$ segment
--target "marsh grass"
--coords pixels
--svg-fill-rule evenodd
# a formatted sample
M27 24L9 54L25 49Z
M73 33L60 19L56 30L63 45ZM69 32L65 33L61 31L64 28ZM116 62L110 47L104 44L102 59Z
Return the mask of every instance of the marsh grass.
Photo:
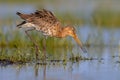
M109 10L104 9L106 10L102 9L103 10L100 9L96 10L95 10L92 15L91 18L90 22L91 20L91 24L98 26L103 26L107 28L112 28L119 27L120 25L120 17L119 19L120 15L120 11L114 11L107 9Z
M3 61L3 60L6 61L10 61L15 63L16 62L33 62L37 59L34 58L36 57L35 52L35 48L33 44L30 40L25 34L25 32L23 37L23 34L17 31L14 31L14 34L11 33L1 34L0 39L1 39L0 44L0 60ZM49 57L49 61L51 59L59 59L61 58L57 56L59 55L60 56L62 52L57 48L63 48L61 49L68 47L70 44L72 47L72 43L69 40L65 39L52 38L50 37L46 38L45 36L39 35L39 33L35 32L31 32L29 33L36 42L38 45L40 50L39 51L39 56L38 54L40 61L43 58L44 54L44 45L46 48L46 52L49 56L51 55L52 57ZM44 40L46 44L46 45L43 44ZM53 56L54 54L54 58ZM12 37L9 37L10 36Z

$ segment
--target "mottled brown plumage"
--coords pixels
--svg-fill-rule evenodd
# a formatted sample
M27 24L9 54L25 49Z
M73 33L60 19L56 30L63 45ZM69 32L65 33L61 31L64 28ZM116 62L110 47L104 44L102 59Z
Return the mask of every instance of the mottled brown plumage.
M74 28L75 27L69 26L67 26L63 27L60 22L54 15L52 12L44 9L40 10L41 11L37 10L36 11L36 12L29 14L23 14L19 12L15 13L18 15L24 20L21 24L17 25L17 27L18 27L22 28L20 27L33 28L30 30L34 29L38 31L40 31L44 34L42 35L46 35L52 37L57 37L62 38L68 36L72 36L79 45L84 52L86 52L85 48L83 48L83 46L80 40L79 40Z

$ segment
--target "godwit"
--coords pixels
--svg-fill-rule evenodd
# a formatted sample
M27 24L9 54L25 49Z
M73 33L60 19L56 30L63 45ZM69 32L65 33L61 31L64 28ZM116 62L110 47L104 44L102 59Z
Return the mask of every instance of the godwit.
M75 28L71 26L66 26L64 27L62 26L60 21L54 16L52 12L45 9L41 9L43 10L38 11L40 10L36 10L36 12L29 14L23 14L19 12L15 13L18 15L24 20L22 23L17 25L17 27L22 28L22 27L29 28L29 29L25 31L26 33L33 42L35 45L37 50L38 50L38 46L37 45L32 38L27 32L29 31L36 30L42 32L44 36L45 35L47 36L54 37L63 38L69 36L73 37L74 39L83 51L85 53L87 52L85 48L83 47L82 43L79 39L75 31Z

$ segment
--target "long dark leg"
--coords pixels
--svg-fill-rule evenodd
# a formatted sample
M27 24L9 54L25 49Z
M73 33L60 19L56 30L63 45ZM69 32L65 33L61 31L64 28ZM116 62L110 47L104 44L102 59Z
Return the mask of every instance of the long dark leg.
M39 48L35 41L33 39L28 33L28 31L36 30L34 29L28 29L30 30L26 30L25 32L30 39L33 43L35 47L36 51L36 60L38 60L38 56Z
M46 37L44 35L43 43L43 47L44 53L44 57L46 60Z

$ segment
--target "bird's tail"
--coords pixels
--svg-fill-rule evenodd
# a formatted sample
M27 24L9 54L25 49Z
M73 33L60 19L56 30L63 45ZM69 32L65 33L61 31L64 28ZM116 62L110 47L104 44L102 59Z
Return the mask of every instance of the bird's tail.
M21 12L16 12L17 15L21 17L21 18L25 20L29 18L29 15L20 13Z
M15 13L21 17L23 14L19 12L17 12Z
M26 24L26 21L24 21L22 22L15 27L22 28L22 25Z
M23 13L18 12L15 14L20 15Z
M24 19L24 14L23 14L19 12L15 13L19 16L23 19Z

